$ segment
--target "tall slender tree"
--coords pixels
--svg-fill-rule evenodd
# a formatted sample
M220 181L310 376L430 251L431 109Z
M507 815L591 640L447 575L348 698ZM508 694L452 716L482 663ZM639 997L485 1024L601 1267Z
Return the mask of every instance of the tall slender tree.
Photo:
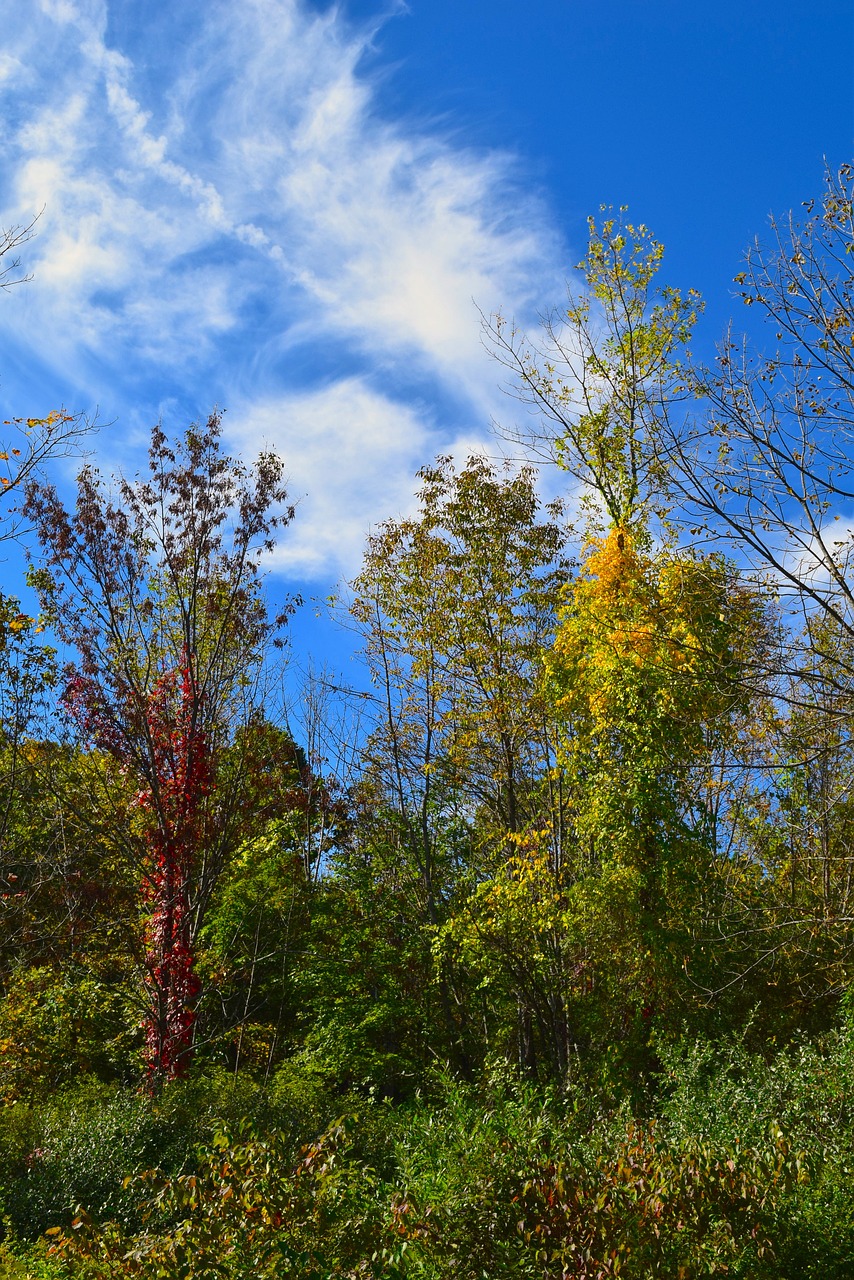
M193 953L213 888L246 829L254 723L259 719L258 680L265 649L282 618L269 618L260 588L260 558L272 548L275 531L290 520L279 457L263 453L250 469L222 453L220 416L214 413L203 426L191 426L174 447L158 425L152 433L147 477L116 481L112 493L92 466L78 476L76 510L69 514L53 486L35 483L28 490L27 511L42 545L43 565L32 575L61 640L77 648L78 661L66 668L64 705L83 736L94 747L113 755L138 782L138 808L143 835L141 888L145 935L146 1038L149 1073L154 1083L182 1074L190 1061L198 986Z
M827 175L821 200L806 202L803 221L793 215L772 220L768 242L758 240L745 256L744 270L735 277L743 302L766 322L773 350L767 355L731 330L720 350L715 370L694 370L693 379L707 411L668 434L673 476L688 520L702 526L707 536L728 542L751 573L765 577L793 619L784 661L787 676L796 675L804 693L815 671L820 698L835 677L844 705L852 685L851 640L854 635L854 542L850 515L854 490L854 165Z
M554 713L562 726L560 760L565 789L572 799L571 827L575 856L564 920L564 944L574 936L579 990L592 991L609 965L633 1007L649 1017L660 1003L662 970L678 971L700 900L688 890L699 886L716 848L716 813L708 802L712 775L750 703L749 667L766 635L761 607L726 559L680 548L671 520L677 490L670 429L674 406L688 395L694 382L685 348L700 307L700 297L658 284L663 249L644 226L628 223L622 213L591 222L588 253L579 267L587 287L546 323L543 337L534 342L496 317L487 330L498 358L513 373L515 394L537 413L526 440L575 479L587 550L581 573L565 588L552 652L545 657ZM609 932L608 917L625 921L618 938ZM590 920L606 946L591 942Z
M532 468L500 472L483 457L472 457L458 472L446 457L421 472L420 511L416 518L386 522L370 540L363 570L355 583L354 615L364 631L367 657L379 695L377 727L367 744L368 773L400 825L402 851L417 883L425 924L441 925L462 875L477 878L499 866L513 849L513 838L532 826L548 829L551 864L555 870L564 856L563 827L566 798L555 772L555 723L539 694L542 649L552 638L561 586L569 570L564 558L565 531L554 508L543 521ZM450 989L450 951L440 974L440 995L449 1034L455 1017ZM460 867L455 850L461 827L470 851ZM520 1003L521 1039L528 1042L526 1007Z

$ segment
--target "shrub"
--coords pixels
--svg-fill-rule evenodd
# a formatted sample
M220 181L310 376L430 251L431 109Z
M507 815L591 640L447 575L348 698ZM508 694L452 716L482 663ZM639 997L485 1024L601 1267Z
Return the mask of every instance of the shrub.
M170 1176L151 1170L134 1179L134 1190L145 1195L143 1230L131 1235L114 1222L99 1226L83 1213L76 1217L72 1234L55 1231L54 1256L63 1259L72 1275L90 1278L173 1277L185 1280L295 1276L303 1280L374 1276L389 1280L398 1274L391 1251L382 1249L383 1209L375 1171L350 1156L346 1122L340 1119L315 1142L304 1147L295 1161L282 1134L260 1135L245 1127L237 1134L220 1133L198 1156L195 1173Z

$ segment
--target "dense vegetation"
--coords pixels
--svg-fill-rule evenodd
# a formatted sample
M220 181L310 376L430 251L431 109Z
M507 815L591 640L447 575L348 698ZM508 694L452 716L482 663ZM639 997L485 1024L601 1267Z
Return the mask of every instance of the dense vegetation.
M6 531L27 538L40 616L0 600L0 1218L0 1276L67 1277L627 1277L850 1277L854 1272L854 798L854 583L849 572L854 431L854 178L847 168L828 179L822 200L748 255L739 291L769 321L770 356L728 339L715 370L700 369L686 352L700 299L657 284L661 246L618 216L592 224L582 292L548 322L536 343L496 316L486 333L524 408L523 441L563 483L564 499L542 508L533 468L440 458L421 471L418 510L370 535L362 569L338 607L360 634L366 678L361 689L314 675L286 716L274 696L286 616L267 612L263 558L290 519L279 459L265 454L250 468L224 455L217 415L176 439L154 430L146 476L111 482L85 467L70 511L44 469L84 425L62 414L15 424L5 455Z

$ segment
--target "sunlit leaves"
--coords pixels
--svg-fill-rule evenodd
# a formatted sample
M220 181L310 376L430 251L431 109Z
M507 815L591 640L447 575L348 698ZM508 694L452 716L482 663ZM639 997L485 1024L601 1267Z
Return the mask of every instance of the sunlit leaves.
M586 287L582 293L571 286L568 306L551 314L539 344L511 328L498 316L488 326L488 338L499 360L512 372L518 396L537 410L538 424L518 435L567 470L581 485L579 497L591 526L601 529L603 522L632 528L666 516L669 506L669 465L664 433L671 405L693 393L693 381L684 351L702 304L694 290L685 295L670 287L654 287L664 250L644 225L636 226L606 211L601 225L591 218L588 254L578 266Z

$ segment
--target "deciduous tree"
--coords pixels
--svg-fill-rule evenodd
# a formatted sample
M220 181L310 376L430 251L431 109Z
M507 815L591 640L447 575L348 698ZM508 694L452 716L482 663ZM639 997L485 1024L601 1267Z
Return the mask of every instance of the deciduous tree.
M198 981L194 967L194 947L215 883L246 831L247 770L252 758L252 727L259 715L257 677L276 624L268 618L260 588L260 559L272 546L275 531L292 517L282 483L282 461L263 453L250 470L222 453L219 415L213 414L203 426L192 426L173 448L160 426L152 434L147 478L117 481L112 493L92 466L79 475L76 510L69 514L53 486L37 483L29 488L27 510L40 538L44 565L33 576L61 640L78 649L79 660L66 671L64 704L86 741L116 758L139 783L138 803L145 850L141 885L146 904L146 966L148 1063L153 1081L181 1074L190 1059Z
M825 686L834 667L843 690L851 687L850 637L854 634L854 583L851 572L854 543L849 517L854 493L854 168L849 165L828 176L821 201L806 203L803 223L791 216L772 220L769 245L756 241L736 279L744 303L761 314L773 336L773 353L765 356L730 332L714 372L694 370L695 390L704 397L709 410L669 437L680 498L708 536L727 539L750 571L764 576L780 599L790 603L795 613L791 641L802 628L803 645L790 645L785 665L789 673L799 671L798 654L823 654L821 681ZM800 672L806 682L813 664L810 657ZM847 637L846 644L826 643L832 636Z
M545 320L540 338L532 338L497 314L485 323L485 341L511 376L510 392L529 408L530 424L506 433L570 474L578 484L577 496L590 527L647 525L670 510L669 465L665 428L672 405L686 395L685 347L702 304L696 291L686 293L656 283L664 249L646 228L604 209L601 225L590 218L588 252L578 266L585 287L568 284L568 303Z
M552 636L559 590L568 570L563 555L565 537L555 509L542 521L532 468L501 473L484 458L474 457L458 472L447 458L421 472L420 511L416 518L386 523L370 540L363 570L355 583L354 613L365 634L367 657L378 692L377 726L367 745L368 774L388 815L395 814L403 856L414 873L424 922L435 927L445 917L451 896L462 881L499 865L508 854L507 837L532 825L549 828L552 865L561 861L565 799L555 765L554 721L539 694L541 652ZM441 997L449 1034L453 1020L447 967L443 969Z

